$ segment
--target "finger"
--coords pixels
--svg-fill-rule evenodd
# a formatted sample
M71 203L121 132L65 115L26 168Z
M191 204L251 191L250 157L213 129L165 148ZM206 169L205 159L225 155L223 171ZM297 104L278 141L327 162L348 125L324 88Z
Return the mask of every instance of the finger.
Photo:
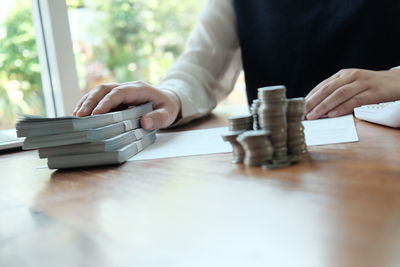
M347 101L358 94L367 89L364 83L360 82L353 82L353 83L345 85L335 91L314 108L311 112L307 114L306 118L309 120L317 119L326 114L341 104Z
M332 76L327 79L324 80L311 90L305 98L306 98L306 100L310 98L313 95L325 85L331 81L337 78L338 78L336 73L335 75Z
M148 102L152 102L154 108L158 108L161 104L161 99L160 94L157 90L150 88L145 85L131 85L123 85L115 88L110 91L97 105L93 110L93 114L101 114L106 113L115 108L121 104L126 104L133 105L140 104Z
M93 110L102 98L106 95L114 88L118 86L118 84L114 83L110 84L104 84L97 87L89 92L87 97L83 103L82 104L80 108L76 113L79 116L86 116L91 114Z
M77 116L77 112L81 107L85 100L87 99L88 95L89 94L85 94L79 101L74 110L73 113L74 116Z
M165 128L171 124L172 123L172 119L170 114L165 108L161 108L144 115L141 119L141 127L147 130L152 130L156 129Z
M335 108L328 113L328 117L336 117L345 115L349 114L353 112L354 108L361 106L362 105L371 104L374 102L369 100L369 94L365 91L360 94L357 95L345 102Z
M327 83L311 96L306 102L306 114L307 114L311 111L325 99L329 96L335 91L341 87L345 85L353 82L352 78L348 76L344 76L334 79Z
M306 97L306 101L307 100L319 90L328 83L337 78L341 77L343 70L340 71L328 78L324 80L320 83L313 89L312 89Z

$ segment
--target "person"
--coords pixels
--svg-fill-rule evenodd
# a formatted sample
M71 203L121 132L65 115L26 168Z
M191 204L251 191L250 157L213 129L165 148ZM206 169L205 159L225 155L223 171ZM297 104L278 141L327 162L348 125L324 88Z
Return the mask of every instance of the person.
M209 0L199 17L199 20L187 43L187 48L168 72L165 78L159 85L155 86L139 81L103 84L88 92L77 105L73 115L80 116L105 113L123 104L134 105L149 101L153 102L154 111L142 117L141 124L144 129L164 128L174 125L182 124L210 113L217 104L231 92L239 73L243 67L245 74L247 95L249 103L257 96L257 88L272 85L285 84L288 89L288 97L306 97L306 119L317 119L325 115L333 117L351 113L356 106L391 101L400 99L400 69L394 68L400 64L400 49L398 45L400 36L400 0L358 0L346 1L330 0L326 1L310 0L303 1L283 0L259 0L255 1L241 0Z

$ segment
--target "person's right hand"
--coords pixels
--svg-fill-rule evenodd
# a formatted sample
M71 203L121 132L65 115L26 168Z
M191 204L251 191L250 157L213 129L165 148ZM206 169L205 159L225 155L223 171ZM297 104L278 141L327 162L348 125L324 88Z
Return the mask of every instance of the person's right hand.
M179 98L172 92L159 90L148 84L138 81L120 84L114 83L100 85L85 94L78 103L72 115L81 117L86 116L106 113L116 108L121 105L137 105L149 102L153 102L153 111L144 115L141 119L141 127L147 130L150 130L169 127L176 119L181 109L181 104Z

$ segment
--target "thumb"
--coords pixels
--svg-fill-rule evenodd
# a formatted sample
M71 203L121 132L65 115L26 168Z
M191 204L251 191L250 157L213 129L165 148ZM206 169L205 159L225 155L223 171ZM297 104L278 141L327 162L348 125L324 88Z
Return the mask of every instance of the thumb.
M141 125L141 127L147 130L152 130L156 129L165 128L171 125L173 121L172 122L173 119L169 112L164 108L160 108L144 115L141 119L140 121Z

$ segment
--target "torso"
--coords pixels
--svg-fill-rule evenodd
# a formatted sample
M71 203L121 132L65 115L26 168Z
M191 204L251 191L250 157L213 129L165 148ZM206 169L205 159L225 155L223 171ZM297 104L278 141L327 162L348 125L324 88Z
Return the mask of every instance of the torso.
M377 70L389 69L400 64L400 0L385 0L381 1L371 0L305 0L301 1L289 0L234 0L238 31L242 52L249 102L257 96L257 88L270 85L285 84L288 88L288 97L297 97L304 96L320 82L343 68L359 68Z

